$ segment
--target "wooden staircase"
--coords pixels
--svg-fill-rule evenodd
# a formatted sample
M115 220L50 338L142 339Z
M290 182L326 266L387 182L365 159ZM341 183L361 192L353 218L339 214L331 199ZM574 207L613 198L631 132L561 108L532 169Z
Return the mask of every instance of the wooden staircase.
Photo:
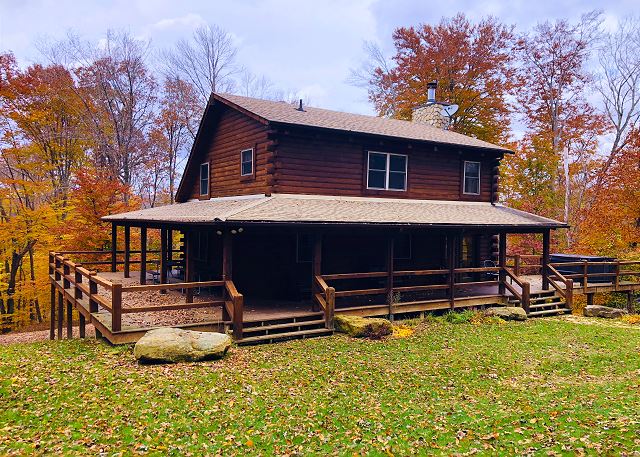
M297 339L301 339L332 335L334 331L325 327L324 312L310 312L305 314L292 317L251 321L245 321L243 325L243 337L235 342L240 345L260 344Z
M571 313L571 311L568 307L564 298L558 295L555 290L551 290L547 291L533 292L530 295L530 303L528 315L530 317L540 317L554 315L558 315L567 313ZM511 297L508 304L512 305L521 306L520 302L517 298Z

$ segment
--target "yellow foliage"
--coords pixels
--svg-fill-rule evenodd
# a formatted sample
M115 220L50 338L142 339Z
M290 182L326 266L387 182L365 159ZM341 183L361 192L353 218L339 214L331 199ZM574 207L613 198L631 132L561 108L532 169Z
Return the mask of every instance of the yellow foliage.
M406 338L414 334L414 329L410 327L405 324L394 324L393 327L393 332L392 334L393 338Z
M626 323L636 325L640 324L640 314L630 314L622 317L621 320Z

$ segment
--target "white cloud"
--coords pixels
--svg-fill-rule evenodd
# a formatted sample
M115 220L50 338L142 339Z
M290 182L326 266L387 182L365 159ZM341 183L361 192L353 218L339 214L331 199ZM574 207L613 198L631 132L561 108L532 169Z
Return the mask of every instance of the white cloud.
M162 19L153 24L152 27L160 30L169 29L177 27L183 27L196 28L200 26L206 25L206 21L198 14L189 13L183 16L165 19Z

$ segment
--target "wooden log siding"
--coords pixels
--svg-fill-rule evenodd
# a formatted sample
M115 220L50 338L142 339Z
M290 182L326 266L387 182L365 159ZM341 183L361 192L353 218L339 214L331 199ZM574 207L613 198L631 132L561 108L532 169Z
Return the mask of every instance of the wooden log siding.
M203 146L203 151L197 151L191 162L191 168L184 178L190 181L186 187L189 189L187 198L178 195L178 201L185 201L189 198L200 198L199 185L199 168L201 163L209 162L210 175L209 177L210 197L218 197L264 193L268 190L267 181L267 157L273 153L267 153L267 129L265 125L239 112L229 109L225 107L211 133L208 143ZM240 175L240 151L254 147L254 165L255 179L248 179Z
M492 201L493 171L497 156L486 153L462 153L457 149L444 146L418 145L407 142L375 142L371 140L358 140L340 135L319 134L315 136L299 130L287 135L280 135L276 159L274 191L280 193L293 193L352 196L379 196L399 198L450 200ZM385 191L366 189L367 154L368 150L408 155L408 173L407 192ZM462 164L465 159L481 162L481 192L479 196L466 195L462 194Z

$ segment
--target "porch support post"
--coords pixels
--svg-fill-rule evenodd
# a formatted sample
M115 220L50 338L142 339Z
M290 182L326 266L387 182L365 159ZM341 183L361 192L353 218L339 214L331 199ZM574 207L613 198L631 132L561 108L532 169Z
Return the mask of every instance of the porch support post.
M322 272L322 233L314 233L313 238L313 250L312 269L311 288L312 310L315 311L319 311L319 306L317 302L314 297L316 289L315 276L321 276Z
M587 302L587 306L592 306L594 302L594 293L588 293L586 294Z
M124 277L129 279L130 275L130 235L131 229L130 231L130 226L126 225L124 228Z
M506 266L507 252L507 235L506 231L499 234L499 265L500 269L499 274L499 282L498 289L500 296L505 294L506 271L505 270Z
M63 324L64 316L64 315L63 293L59 291L58 291L58 311L57 332L57 336L59 340L62 339Z
M56 290L54 285L52 281L50 288L50 330L49 339L54 341L55 337L56 314L55 310L56 306L55 299L56 301Z
M543 242L542 265L542 290L549 290L549 280L548 276L549 272L548 270L550 254L550 230L548 229L543 232Z
M140 248L141 254L140 273L140 277L139 281L141 285L146 285L147 261L147 229L145 225L140 228Z
M455 254L456 252L455 245L458 239L457 234L451 234L447 236L447 246L448 268L448 298L452 311L455 307L455 262L456 264Z
M114 223L112 223L111 236L111 271L114 272L116 271L117 263L117 225Z
M627 311L630 313L634 313L635 311L635 309L633 299L633 295L631 291L627 291L626 296L627 294Z
M169 268L173 259L173 232L172 228L168 228L166 233L167 233L167 265Z
M167 229L161 228L160 230L161 238L160 261L160 284L166 284L167 280ZM162 289L164 290L160 290L160 293L166 293L166 289Z
M224 234L223 243L223 255L222 272L223 280L232 280L232 236L229 230L225 230Z
M185 282L192 282L193 280L192 246L192 232L189 230L185 230L183 233L185 259ZM185 292L186 300L187 303L193 303L193 288L187 288Z
M395 238L393 231L388 235L387 246L386 262L387 268L387 289L386 293L387 303L389 310L389 319L393 321L393 293L394 251Z

